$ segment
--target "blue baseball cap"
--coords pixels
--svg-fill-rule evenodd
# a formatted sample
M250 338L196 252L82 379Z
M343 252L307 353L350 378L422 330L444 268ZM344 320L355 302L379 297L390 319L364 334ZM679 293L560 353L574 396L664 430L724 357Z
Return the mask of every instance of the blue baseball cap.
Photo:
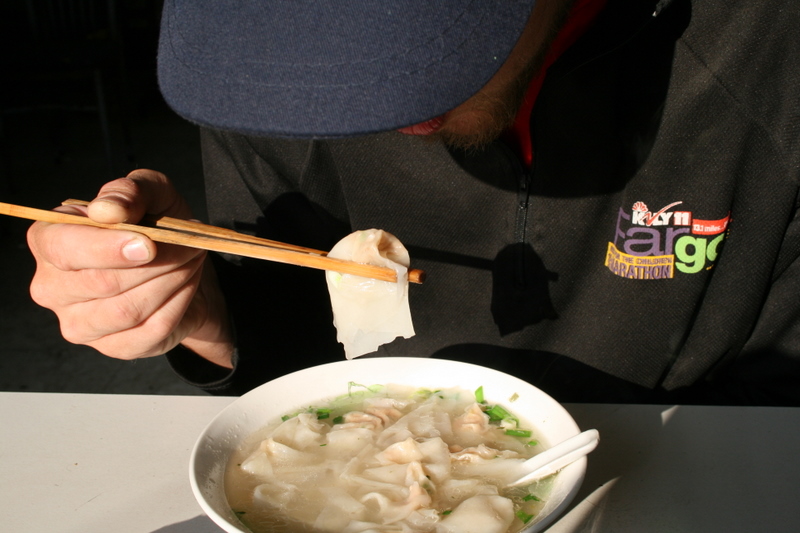
M441 115L475 94L503 64L525 27L536 0L165 0L158 54L159 87L167 103L184 118L201 125L255 135L289 137L339 137L366 134L413 125Z

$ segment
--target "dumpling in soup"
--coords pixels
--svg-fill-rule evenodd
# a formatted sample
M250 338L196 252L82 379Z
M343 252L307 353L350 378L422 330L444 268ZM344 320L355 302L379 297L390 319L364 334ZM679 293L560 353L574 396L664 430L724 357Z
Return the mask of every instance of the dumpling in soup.
M509 469L535 453L531 431L523 430L526 436L508 434L499 421L490 421L482 434L484 441L473 447L472 434L453 430L459 418L472 418L475 404L495 414L497 405L477 404L474 394L456 387L431 390L388 386L369 390L368 397L344 395L321 408L306 408L254 434L229 460L225 489L231 506L251 530L264 533L305 531L353 533L518 533L543 507L547 491L536 489L537 497L531 500L531 488L506 488ZM384 420L368 411L386 415Z
M436 527L436 533L505 533L513 521L515 516L512 501L499 495L476 495L462 502L450 515L445 517Z
M409 338L415 334L411 318L408 300L408 268L410 261L408 252L399 240L384 230L371 229L352 233L337 243L327 257L392 268L398 275L395 283L330 271L325 272L334 316L334 324L337 329L337 338L344 346L346 357L350 359L375 351L380 345L388 343L399 337Z

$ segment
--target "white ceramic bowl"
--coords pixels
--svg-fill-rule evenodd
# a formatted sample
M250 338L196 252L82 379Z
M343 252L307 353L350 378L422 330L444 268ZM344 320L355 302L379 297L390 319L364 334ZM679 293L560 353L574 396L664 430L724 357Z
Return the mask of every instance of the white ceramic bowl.
M580 430L568 412L552 398L534 386L510 375L481 366L440 359L387 357L343 361L304 369L268 382L237 399L214 418L199 437L191 454L190 479L192 489L200 505L210 518L225 531L231 533L249 532L235 516L228 505L224 491L224 473L228 459L246 437L285 414L303 406L317 404L345 393L349 382L371 385L389 383L430 389L456 387L473 390L483 385L487 402L502 404L533 425L544 445L549 446L578 434ZM567 507L576 494L584 477L587 461L585 457L573 463L557 474L546 506L523 532L531 533L543 530ZM508 401L515 393L518 397L512 402Z

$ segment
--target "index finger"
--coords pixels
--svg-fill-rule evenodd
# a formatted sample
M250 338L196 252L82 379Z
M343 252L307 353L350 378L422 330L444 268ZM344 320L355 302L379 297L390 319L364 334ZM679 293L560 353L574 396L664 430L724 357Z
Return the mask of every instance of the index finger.
M136 223L147 213L155 215L163 215L179 218L191 218L190 210L167 177L159 172L146 169L139 169L131 172L125 177L114 180L102 186L96 198L89 204L87 213L94 221L110 223L121 222Z

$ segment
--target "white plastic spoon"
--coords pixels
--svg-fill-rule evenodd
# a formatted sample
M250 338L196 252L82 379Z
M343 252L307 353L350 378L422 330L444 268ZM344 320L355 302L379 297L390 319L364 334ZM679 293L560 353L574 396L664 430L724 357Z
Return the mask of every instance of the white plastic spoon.
M529 484L536 480L553 474L594 450L599 442L599 432L594 429L590 429L570 438L527 460L520 466L522 474L516 481L511 482L507 486L515 486Z

